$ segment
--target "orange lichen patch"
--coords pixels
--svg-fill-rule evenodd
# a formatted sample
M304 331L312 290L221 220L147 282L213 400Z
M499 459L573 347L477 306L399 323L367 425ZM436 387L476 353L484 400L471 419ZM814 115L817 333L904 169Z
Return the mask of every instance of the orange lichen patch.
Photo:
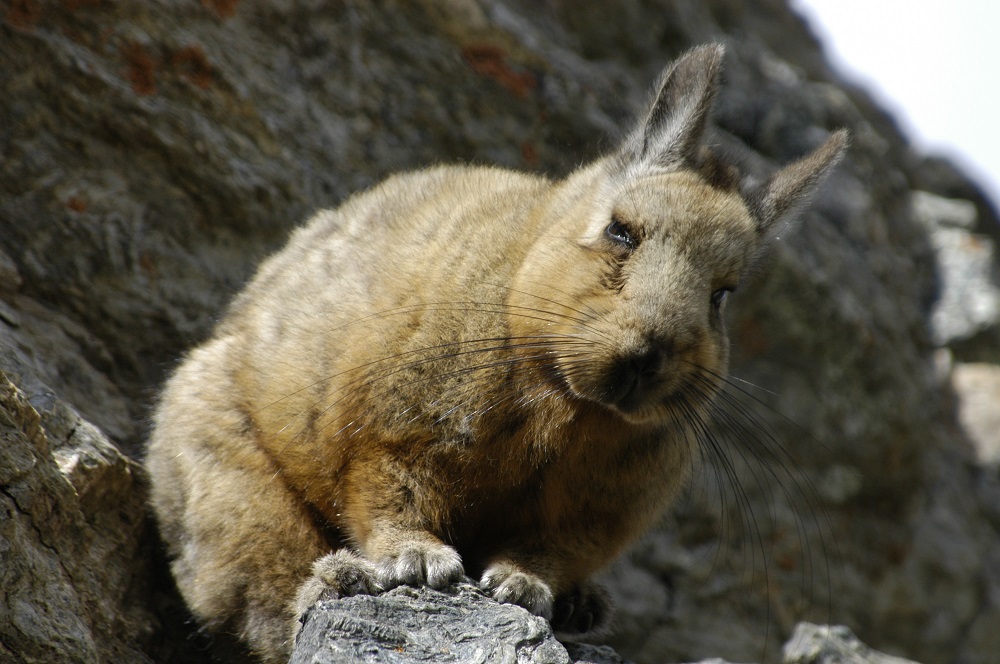
M4 16L4 20L13 27L22 30L29 30L33 29L41 17L42 13L42 9L38 0L12 0Z
M775 558L775 562L779 568L785 571L794 571L798 566L798 562L795 556L788 554L780 555Z
M770 350L770 345L767 338L766 331L762 325L757 321L749 319L744 319L735 328L735 332L734 336L738 343L744 355L748 357L755 357L762 356Z
M900 566L905 562L908 556L908 551L903 545L896 543L885 547L884 552L885 556L889 563L895 566Z
M148 252L144 252L140 254L138 264L147 274L154 276L156 275L158 271L156 261L152 254Z
M539 159L538 151L534 143L527 141L523 141L520 147L522 158L527 165L532 167L537 166Z
M126 75L136 93L145 96L156 94L156 82L155 73L158 63L146 50L144 46L136 42L129 42L121 47L121 52L128 64L128 70Z
M201 0L203 6L215 12L220 19L226 19L233 16L239 3L239 0Z
M496 46L487 44L478 44L465 46L461 52L463 57L469 65L476 73L494 80L518 97L525 98L537 88L538 82L535 76L531 72L517 71L507 63L506 54L502 49Z
M99 7L104 4L104 0L63 0L63 4L69 11L75 11L81 8L90 8Z
M77 196L71 196L66 202L66 207L78 213L85 213L88 207L87 202L84 198Z
M174 52L170 56L170 63L172 70L176 71L179 75L201 89L206 89L210 87L213 81L212 66L202 48L198 46L191 45Z

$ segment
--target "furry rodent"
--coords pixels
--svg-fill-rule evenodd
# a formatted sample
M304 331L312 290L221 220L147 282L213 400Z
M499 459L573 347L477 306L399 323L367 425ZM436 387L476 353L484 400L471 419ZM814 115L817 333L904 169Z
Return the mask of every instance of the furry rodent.
M847 134L835 132L814 153L756 183L702 145L723 49L708 45L691 51L665 70L648 114L617 151L556 181L494 168L440 167L397 176L314 217L268 260L233 304L209 341L191 351L168 382L156 411L147 462L152 478L152 501L180 590L195 616L207 627L235 632L267 662L287 658L299 615L322 593L370 593L404 583L441 587L468 573L499 601L519 603L564 630L585 631L605 617L603 594L587 580L644 530L672 501L687 479L729 359L722 304L763 249L839 160Z

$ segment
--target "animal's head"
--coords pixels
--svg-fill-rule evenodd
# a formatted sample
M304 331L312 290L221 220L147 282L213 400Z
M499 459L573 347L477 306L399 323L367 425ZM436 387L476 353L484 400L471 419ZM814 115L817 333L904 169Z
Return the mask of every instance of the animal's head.
M543 273L548 277L561 315L536 331L569 339L559 346L557 370L573 395L608 406L633 423L655 424L703 414L717 391L728 366L728 340L723 319L724 304L767 243L777 235L839 160L846 146L846 132L836 132L814 152L756 184L702 144L723 55L722 46L704 46L689 52L665 70L647 114L616 154L570 176L556 193L542 237L526 263L524 289L538 292Z

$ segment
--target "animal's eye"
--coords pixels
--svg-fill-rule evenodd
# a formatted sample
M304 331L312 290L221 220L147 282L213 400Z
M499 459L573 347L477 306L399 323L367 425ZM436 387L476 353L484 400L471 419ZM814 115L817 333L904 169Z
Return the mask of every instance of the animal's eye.
M722 305L729 293L733 292L734 289L728 287L724 287L714 291L711 296L711 302L714 308L719 309Z
M621 220L616 217L612 217L612 222L606 227L606 235L614 242L630 248L635 248L635 239L629 230Z

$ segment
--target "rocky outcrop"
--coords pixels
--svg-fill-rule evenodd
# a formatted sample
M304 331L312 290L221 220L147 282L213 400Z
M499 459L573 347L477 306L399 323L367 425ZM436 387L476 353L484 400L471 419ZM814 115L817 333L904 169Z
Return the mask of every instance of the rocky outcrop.
M155 620L148 604L151 568L142 558L143 507L136 463L121 454L101 432L56 400L42 418L21 391L0 370L0 543L0 585L4 590L0 611L0 660L42 662L150 661L138 648Z
M395 171L443 161L484 162L559 175L610 146L663 64L693 44L714 40L727 43L726 83L717 104L718 141L762 170L801 154L837 126L853 130L852 152L801 224L775 247L773 265L741 288L732 305L735 381L718 417L718 455L709 455L683 505L604 576L620 609L610 644L637 663L721 656L730 661L774 660L799 619L848 625L872 646L931 664L993 662L1000 646L1000 485L990 394L998 390L997 219L991 203L953 165L916 154L886 114L830 70L807 28L782 1L642 0L531 3L518 0L461 0L412 2L163 0L157 3L49 0L15 0L0 4L0 398L0 577L0 659L14 661L204 661L213 647L186 619L165 575L158 542L144 514L145 484L141 463L145 420L158 385L184 349L202 337L261 257L278 246L300 219Z
M791 637L783 647L783 664L916 664L910 660L874 651L861 642L857 638L848 628L841 626L820 626L807 623L800 623L796 627Z
M305 615L290 664L320 664L362 661L374 664L417 664L425 662L517 662L521 664L632 664L607 647L575 642L559 643L547 622L514 605L495 603L468 580L441 591L425 588L398 587L378 597L364 596L319 600ZM877 652L862 643L848 628L799 623L782 649L782 664L917 664L909 660ZM720 658L710 658L697 664L729 664Z
M498 603L487 596L469 580L442 591L425 588L398 587L378 597L358 596L332 600L322 599L306 615L290 664L319 664L357 661L410 663L447 661L456 662L517 662L527 664L627 664L609 648L570 644L571 653L556 639L548 622L515 605Z

